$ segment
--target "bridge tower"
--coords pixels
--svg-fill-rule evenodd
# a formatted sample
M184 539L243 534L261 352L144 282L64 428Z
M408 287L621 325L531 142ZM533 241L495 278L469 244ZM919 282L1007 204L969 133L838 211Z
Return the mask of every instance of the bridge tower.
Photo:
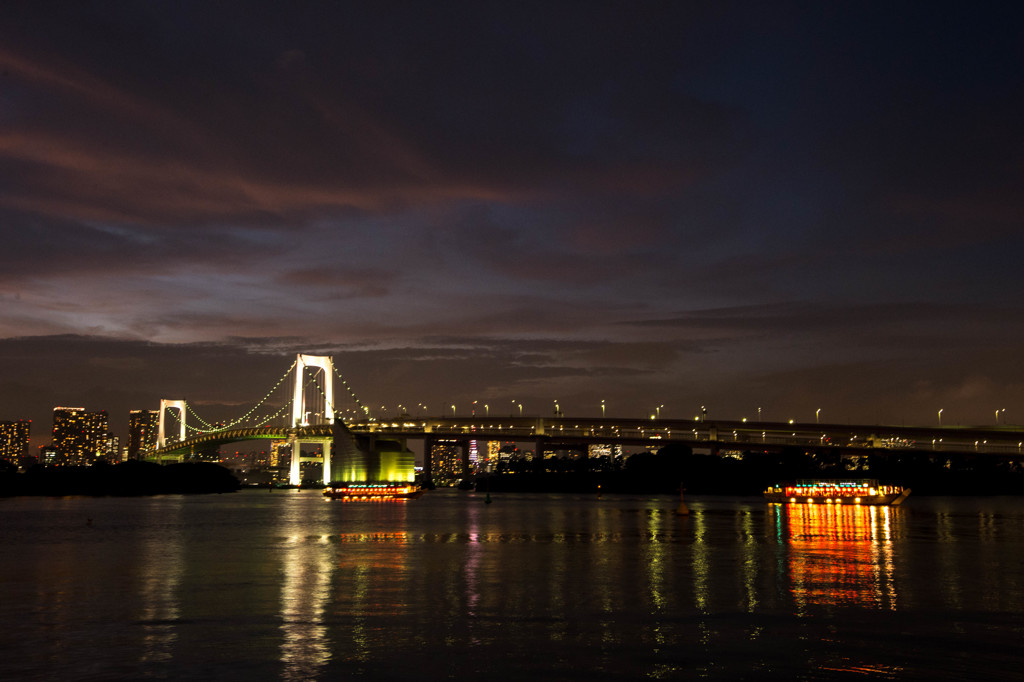
M315 368L323 371L325 404L323 416L328 424L334 424L334 400L333 379L334 375L333 360L330 356L320 356L297 354L291 427L296 428L309 425L308 413L304 389L305 368ZM290 439L292 444L292 454L289 480L292 485L299 485L301 481L300 463L301 459L301 441L294 436ZM322 439L317 441L321 444L323 451L323 483L328 484L331 479L331 439Z
M179 414L180 431L178 440L186 440L186 416L187 408L185 400L179 400L161 399L158 423L157 448L163 448L166 444L166 411L169 409L177 409Z
M185 400L179 400L161 399L158 422L157 449L163 448L166 444L166 429L167 409L174 409L178 410L179 417L178 418L180 427L178 440L182 441L186 439L186 421L187 405ZM181 459L175 455L174 459Z

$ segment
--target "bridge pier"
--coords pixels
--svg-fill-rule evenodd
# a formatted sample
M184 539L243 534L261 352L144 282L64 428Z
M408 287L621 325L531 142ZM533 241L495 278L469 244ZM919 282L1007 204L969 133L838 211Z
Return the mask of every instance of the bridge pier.
M323 452L322 467L322 477L324 485L331 483L331 453L332 439L318 438L310 440L293 437L289 439L292 445L292 454L290 466L289 484L297 486L302 483L301 470L301 461L322 461L318 457L301 457L301 443L313 443L320 444Z
M297 486L301 484L301 470L300 466L301 452L301 444L295 437L291 438L292 451L289 480L290 485Z
M474 439L463 438L459 439L460 455L461 469L462 477L466 478L471 475L470 448L470 441Z
M433 483L433 470L432 463L433 447L435 443L435 439L431 434L429 429L425 431L423 442L423 480L428 483Z
M332 440L322 440L323 460L323 482L325 486L330 484L332 477L331 467L332 447Z

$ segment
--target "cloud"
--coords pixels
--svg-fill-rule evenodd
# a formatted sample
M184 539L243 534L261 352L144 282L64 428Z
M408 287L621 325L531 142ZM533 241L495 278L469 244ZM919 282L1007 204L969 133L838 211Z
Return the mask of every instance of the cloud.
M288 271L278 276L278 281L284 285L324 292L313 298L332 300L343 298L378 298L391 293L389 284L396 274L385 269L371 268L351 268L339 263L334 266L321 266Z
M641 416L656 401L684 413L694 403L715 403L716 414L747 412L759 400L797 411L832 394L855 417L937 402L979 416L1018 393L1020 322L1020 125L1019 43L1003 10L933 12L923 8L816 7L800 14L764 7L668 5L443 5L295 7L181 2L92 5L9 3L0 10L0 340L11 411L68 400L122 410L193 389L212 411L237 405L295 351L337 352L371 402L525 401L538 414L554 398L592 410L601 398Z

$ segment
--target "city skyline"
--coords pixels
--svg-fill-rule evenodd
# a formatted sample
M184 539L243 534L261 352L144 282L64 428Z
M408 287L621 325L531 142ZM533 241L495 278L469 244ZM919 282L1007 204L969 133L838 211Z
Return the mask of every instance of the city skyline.
M161 398L187 399L209 420L231 416L259 399L299 351L330 355L355 392L375 412L425 404L436 415L452 404L468 415L472 402L548 415L556 399L567 415L693 416L705 405L713 417L898 424L1024 423L1024 365L1021 361L1022 172L1020 9L999 4L859 5L641 3L633 5L414 5L140 4L18 3L0 8L0 232L5 254L0 287L0 421L30 420L46 428L57 404L109 412L112 430L125 444L129 410L157 409Z

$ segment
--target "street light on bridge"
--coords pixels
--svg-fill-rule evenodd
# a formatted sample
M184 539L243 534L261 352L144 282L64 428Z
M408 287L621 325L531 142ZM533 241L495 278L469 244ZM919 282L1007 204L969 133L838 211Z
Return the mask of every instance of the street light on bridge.
M995 410L995 422L998 426L999 422L999 416L1001 412L1005 412L1005 408L1001 409L999 409Z
M601 404L602 420L605 416L605 411L606 407L604 398L601 400Z
M939 409L938 412L938 424L941 428L942 424L942 414L944 410L945 409Z
M815 413L816 419L816 424L820 423L819 416L820 416L821 408L818 408Z
M452 412L452 416L455 417L456 413L456 407L453 403L451 406Z

